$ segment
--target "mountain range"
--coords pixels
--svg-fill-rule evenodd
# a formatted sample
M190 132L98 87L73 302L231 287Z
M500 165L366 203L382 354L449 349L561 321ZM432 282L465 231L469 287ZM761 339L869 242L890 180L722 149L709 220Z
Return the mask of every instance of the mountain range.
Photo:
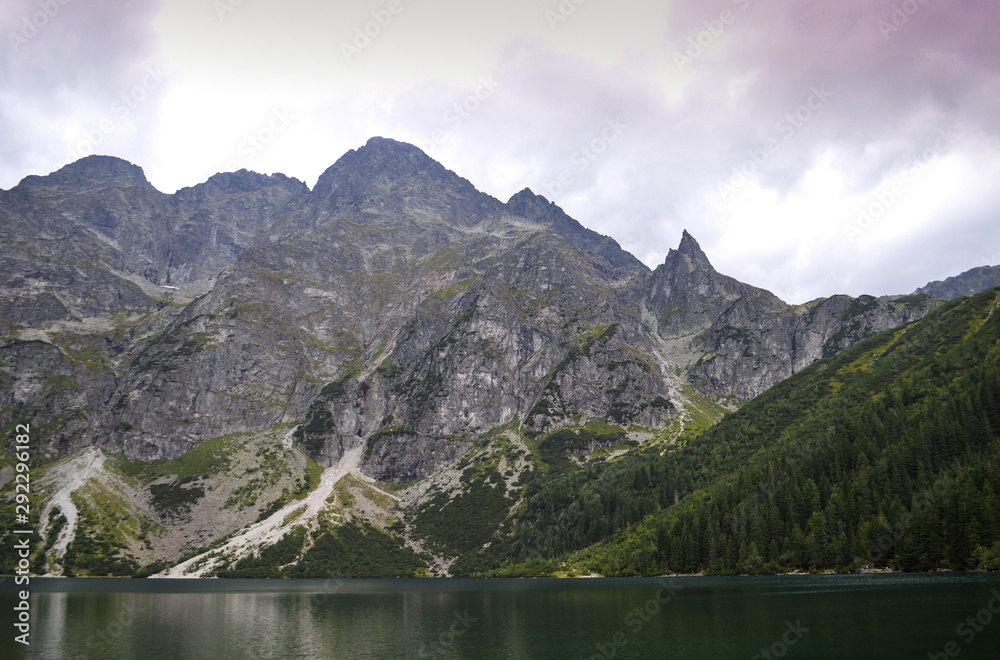
M945 280L931 282L915 291L913 295L928 294L943 300L949 300L978 293L986 289L1000 286L1000 266L979 266L954 277L950 277Z
M454 566L468 573L499 530L521 511L539 480L563 479L647 453L671 454L776 385L883 332L919 322L950 299L997 285L979 270L902 297L834 296L796 305L717 272L691 233L653 270L527 188L502 203L406 143L376 137L326 170L312 189L296 179L239 170L168 195L155 190L139 167L113 157L89 156L45 177L31 176L0 196L0 308L4 322L0 344L0 419L8 438L17 424L31 424L39 548L32 562L38 574L284 575L449 574ZM0 487L12 491L13 445L8 441L0 470Z

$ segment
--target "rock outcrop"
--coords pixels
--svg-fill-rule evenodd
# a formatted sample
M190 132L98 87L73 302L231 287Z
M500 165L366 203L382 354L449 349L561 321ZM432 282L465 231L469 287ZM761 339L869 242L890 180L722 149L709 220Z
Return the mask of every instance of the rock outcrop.
M915 291L913 295L927 294L943 300L949 300L978 293L987 289L1000 286L1000 265L977 267L950 278L940 281L931 282Z

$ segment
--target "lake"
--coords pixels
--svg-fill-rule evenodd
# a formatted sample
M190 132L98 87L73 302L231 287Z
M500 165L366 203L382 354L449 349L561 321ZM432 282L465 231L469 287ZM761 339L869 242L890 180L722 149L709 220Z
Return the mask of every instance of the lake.
M284 581L41 579L31 580L31 647L14 643L14 584L9 577L0 587L0 658L87 658L253 660L260 658L389 659L403 658L532 659L761 659L774 658L845 659L950 658L1000 660L1000 574L932 574L641 579L520 580L320 580Z

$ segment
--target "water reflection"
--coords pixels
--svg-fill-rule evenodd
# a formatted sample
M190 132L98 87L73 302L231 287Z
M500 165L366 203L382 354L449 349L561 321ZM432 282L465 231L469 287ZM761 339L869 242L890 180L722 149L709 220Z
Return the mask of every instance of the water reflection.
M269 658L339 658L352 659L414 658L469 659L712 658L752 657L763 649L782 651L789 657L834 658L861 657L900 658L925 657L954 638L955 626L982 606L991 590L1000 587L1000 576L894 576L873 581L850 576L658 580L485 582L479 581L212 582L159 584L154 581L84 581L43 583L32 593L33 632L30 652L0 644L1 658L200 658L246 660ZM963 650L963 657L993 658L992 650L1000 647L1000 617ZM13 595L0 593L0 625L9 626Z

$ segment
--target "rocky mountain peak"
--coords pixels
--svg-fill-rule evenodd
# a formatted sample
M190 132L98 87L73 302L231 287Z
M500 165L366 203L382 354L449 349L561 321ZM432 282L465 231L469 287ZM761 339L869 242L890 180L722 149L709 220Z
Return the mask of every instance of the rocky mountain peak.
M224 172L213 175L206 182L178 190L173 197L175 202L183 206L192 205L205 205L212 208L220 204L227 204L232 200L246 195L263 197L260 201L272 195L282 198L305 198L309 192L308 185L297 179L280 173L266 175L242 169L234 172ZM244 212L243 216L251 216L256 214L251 212Z
M696 240L688 231L684 229L681 241L677 250L670 249L665 261L665 265L668 271L687 274L702 270L707 271L715 271L708 258Z
M363 192L368 189L420 177L440 178L450 173L420 149L412 145L387 138L373 137L361 148L348 151L320 176L315 187L315 193L325 196L345 188L354 192Z
M234 194L239 193L254 192L271 186L287 184L293 187L306 188L305 184L297 179L278 173L271 175L266 175L244 169L233 172L224 172L213 175L203 185L217 189L221 191Z
M396 219L406 216L436 217L442 222L456 226L472 225L483 215L497 212L502 205L499 201L477 190L472 183L446 168L415 146L387 138L374 137L362 147L348 152L320 176L312 195L313 202L324 207L322 213L328 215L349 210L364 212L364 217L355 217L356 221L367 222L377 218Z
M928 294L944 300L949 300L974 294L992 287L1000 286L1000 265L990 266L986 265L971 269L956 276L950 277L942 281L931 282L915 291L910 295Z
M576 220L570 217L558 206L544 197L536 194L529 188L525 188L510 198L505 206L506 211L510 214L552 226L554 228L563 232L576 233L587 231Z
M98 155L92 155L80 159L61 168L48 176L29 176L22 180L18 187L31 189L64 187L83 188L103 187L113 185L124 187L135 186L151 187L141 167L117 157Z
M742 283L717 272L693 236L685 230L678 248L669 250L666 260L652 273L649 294L653 309L660 320L660 332L665 336L683 336L704 330L735 300L748 295L760 295L767 299L767 306L784 305L771 294Z
M509 199L506 206L511 213L525 217L529 217L537 214L550 205L545 198L537 195L529 188L524 188Z
M343 157L348 159L356 166L366 166L407 174L411 173L415 170L431 167L438 164L423 151L414 145L389 138L376 136L369 139L363 147L349 152Z

